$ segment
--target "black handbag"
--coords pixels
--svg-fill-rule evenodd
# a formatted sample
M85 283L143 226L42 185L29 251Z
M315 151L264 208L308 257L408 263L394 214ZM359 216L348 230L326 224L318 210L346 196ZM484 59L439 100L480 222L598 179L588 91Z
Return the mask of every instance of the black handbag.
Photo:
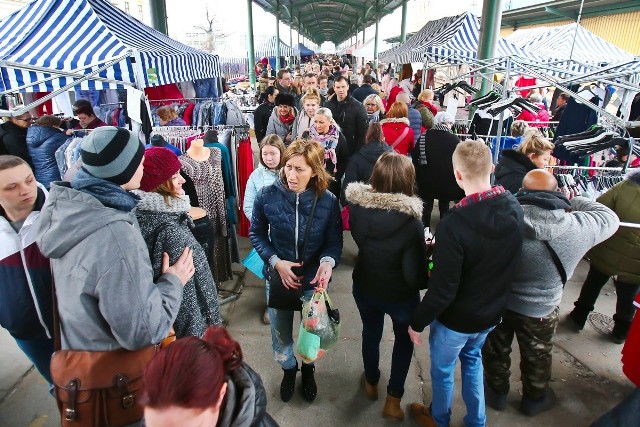
M268 307L281 310L297 311L301 311L302 307L302 302L300 289L289 289L285 287L277 270L268 263L266 265L266 277L270 284L268 300ZM318 197L315 195L309 219L307 223L302 251L298 251L299 257L298 262L304 259L305 254L312 227ZM301 275L294 269L291 270L298 275Z

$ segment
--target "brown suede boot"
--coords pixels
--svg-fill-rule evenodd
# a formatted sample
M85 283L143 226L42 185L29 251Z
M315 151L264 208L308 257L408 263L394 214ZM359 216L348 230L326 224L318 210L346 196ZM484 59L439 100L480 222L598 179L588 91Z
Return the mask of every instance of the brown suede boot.
M365 392L368 398L373 401L377 401L378 399L378 389L377 385L369 384L366 379L366 378L363 372L362 378L362 382L364 386Z
M431 409L420 403L412 403L410 406L410 413L412 417L420 426L425 427L437 427L437 426L429 410Z
M394 419L398 421L404 421L404 413L400 405L401 399L387 395L384 406L382 416L386 418L390 418Z

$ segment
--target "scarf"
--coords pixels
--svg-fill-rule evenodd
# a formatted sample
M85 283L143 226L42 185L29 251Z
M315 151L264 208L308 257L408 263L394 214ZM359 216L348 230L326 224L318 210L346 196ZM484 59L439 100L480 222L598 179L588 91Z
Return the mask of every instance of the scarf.
M292 114L287 115L289 116L278 116L280 121L286 125L288 126L289 125L295 120L295 116Z
M319 142L323 147L325 151L325 168L327 159L329 159L333 162L334 166L334 175L337 171L337 162L336 149L339 139L339 132L337 128L332 124L326 134L319 134L314 124L309 129L309 134L310 138L314 140Z
M380 110L370 113L372 114L367 113L367 120L368 124L370 124L374 122L379 122L380 120Z
M569 201L565 196L565 195L557 191L544 191L522 190L516 194L517 201L522 205L531 205L548 210L554 210L561 209L568 212L571 211L571 205Z
M82 167L77 173L71 182L71 187L79 191L89 194L97 199L106 207L128 212L132 211L138 205L139 198L135 195L125 190L120 186L109 181L95 177L90 174Z
M418 159L418 165L423 166L427 165L426 150L426 136L428 132L424 132L420 137L418 143L419 158ZM430 130L434 130L445 131L451 133L452 131L445 125L438 123L433 126Z

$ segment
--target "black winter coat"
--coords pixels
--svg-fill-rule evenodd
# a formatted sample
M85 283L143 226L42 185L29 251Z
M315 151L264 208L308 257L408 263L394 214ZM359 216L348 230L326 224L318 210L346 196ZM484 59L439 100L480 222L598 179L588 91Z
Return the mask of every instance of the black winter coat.
M385 152L393 150L388 144L381 142L371 142L365 145L351 157L347 166L342 183L342 193L341 200L343 205L348 204L344 193L348 184L355 182L369 183L370 178L375 164L379 157Z
M266 265L274 254L280 259L295 262L299 251L304 247L304 237L315 194L310 188L298 194L288 189L280 178L274 184L262 188L258 193L254 202L249 238ZM324 191L318 198L310 238L305 253L298 255L303 262L302 273L302 292L314 289L310 282L315 276L322 257L331 257L338 265L342 252L343 240L342 223L338 201L330 191ZM296 236L298 250L296 250Z
M457 145L460 141L456 135L439 126L428 130L419 140L412 153L413 160L416 167L416 178L420 196L424 199L433 199L449 201L458 200L464 197L464 191L460 188L455 180L452 163L452 156ZM420 153L423 149L425 154L427 165L420 165Z
M13 155L21 158L32 166L32 162L26 142L27 133L27 129L18 126L11 122L6 122L0 125L0 155L5 154Z
M524 231L523 210L513 194L506 192L496 197L491 198L463 207L453 207L440 222L436 230L433 260L434 265L428 288L411 321L411 327L416 331L421 331L436 319L448 328L461 333L475 333L483 331L498 324L505 310L513 278L520 260Z
M55 156L56 150L66 142L69 137L62 131L56 128L45 126L31 126L27 132L26 140L28 151L33 163L34 173L36 180L42 184L48 189L52 181L61 181L60 171Z
M255 109L254 114L254 126L256 137L258 143L266 136L267 128L269 120L275 106L276 105L272 103L264 102Z
M340 127L346 139L350 157L360 148L364 145L364 141L368 126L367 115L365 107L350 95L344 101L338 102L336 95L330 100L325 103L325 106L331 110L333 117Z
M516 194L522 187L522 182L525 176L528 172L538 167L524 154L518 151L510 149L502 150L502 156L495 169L495 183L502 186L513 194Z
M371 186L356 182L349 185L346 189L346 195L350 208L349 222L352 235L358 247L358 258L353 273L354 287L366 294L383 302L403 302L415 297L419 290L425 288L428 280L427 257L422 225L422 201L417 197L410 197L403 194L377 193L372 191Z

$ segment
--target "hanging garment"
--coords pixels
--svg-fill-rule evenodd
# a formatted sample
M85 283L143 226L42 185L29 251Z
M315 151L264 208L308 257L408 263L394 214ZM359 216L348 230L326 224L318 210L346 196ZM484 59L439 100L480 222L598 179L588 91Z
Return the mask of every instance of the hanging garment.
M226 206L221 161L222 157L220 149L211 148L209 158L203 161L199 161L192 158L187 154L183 154L180 158L182 165L182 170L193 182L200 207L206 211L213 225L214 231L214 238L213 257L210 264L217 285L232 278L231 259L227 249L228 245L227 241L228 237Z
M247 137L247 139L240 141L238 148L238 180L240 184L239 192L240 196L240 206L243 206L246 187L247 182L254 168L253 161L253 153L251 147L251 141ZM239 235L243 237L248 237L249 235L250 222L245 215L240 215L239 226Z

